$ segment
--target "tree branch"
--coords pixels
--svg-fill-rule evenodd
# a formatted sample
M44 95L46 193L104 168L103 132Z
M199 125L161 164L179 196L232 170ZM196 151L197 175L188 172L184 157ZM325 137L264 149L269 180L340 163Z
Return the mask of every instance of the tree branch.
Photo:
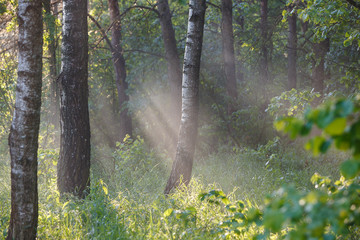
M221 7L215 4L210 2L211 1L206 1L206 5L207 4L221 10Z
M107 36L105 31L97 21L94 17L89 14L88 15L88 16L95 24L99 29L104 38L109 46L110 49L113 53L114 51L114 49L109 38Z
M119 15L118 15L116 20L119 20L124 16L131 10L137 8L141 9L145 9L150 10L157 14L157 17L160 17L160 13L154 8L158 5L156 3L154 6L150 7L138 5L134 5L124 10L124 12L123 12ZM107 32L112 28L115 22L116 21L112 22L106 31Z

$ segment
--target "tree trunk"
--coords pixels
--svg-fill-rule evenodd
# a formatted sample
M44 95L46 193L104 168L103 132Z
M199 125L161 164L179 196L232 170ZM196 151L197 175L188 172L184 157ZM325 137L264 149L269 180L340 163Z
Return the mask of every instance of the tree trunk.
M88 53L87 8L87 0L63 0L63 29L62 52L62 70L60 80L60 96L61 100L60 109L61 128L60 155L57 169L58 177L57 182L60 193L72 193L77 196L82 197L86 195L85 191L90 184L89 174L90 172L90 131L88 101Z
M171 129L176 130L169 133L173 144L172 148L175 149L177 141L177 135L180 123L181 115L181 89L182 81L180 61L177 49L175 34L172 23L170 10L168 0L158 0L157 5L158 3L157 9L158 8L160 23L162 31L162 35L164 43L165 51L165 56L167 63L169 83L170 87L171 103L171 109L169 113L170 117L169 121L171 125Z
M10 224L7 239L35 239L37 231L38 217L37 164L38 139L40 120L42 74L42 6L41 1L35 1L19 0L18 5L18 13L19 35L18 45L19 49L18 60L18 78L16 90L16 94L15 109L9 137L9 141L11 161L11 213Z
M330 46L330 42L328 38L318 43L314 43L313 46L313 50L315 55L315 59L313 63L312 82L312 87L314 91L323 94L324 89L325 71L325 57L328 51Z
M206 7L205 0L190 0L189 7L189 13L187 35L185 53L184 55L182 93L182 114L176 154L171 173L166 187L164 193L169 194L172 189L176 187L181 183L188 184L191 178L191 176L197 133L199 105L199 84L200 62L202 46L205 13Z
M222 0L222 4L221 8L222 12L222 43L223 47L222 51L224 64L225 75L226 85L227 92L231 100L228 104L228 114L231 115L236 109L235 104L237 97L237 93L236 74L235 65L234 42L232 20L232 0Z
M296 89L297 79L296 63L297 55L297 34L296 27L297 17L295 13L288 17L288 31L289 29L288 36L288 86L288 90L295 89Z
M268 50L268 40L269 42L268 35L268 0L261 0L260 5L260 15L261 19L260 23L261 37L261 43L260 64L260 79L261 83L265 83L269 81Z
M49 35L48 43L49 65L50 90L51 109L52 119L52 123L56 126L58 126L59 106L58 88L57 83L57 75L56 48L56 29L55 16L51 12L51 0L43 0L43 4L46 16L46 29Z
M132 120L129 114L127 104L129 100L129 97L126 91L128 90L128 84L126 81L126 71L125 60L123 54L123 50L121 44L121 37L122 39L121 31L121 27L119 7L117 0L108 0L109 5L110 19L113 24L112 29L112 40L111 38L113 63L115 72L115 80L117 88L118 93L118 97L120 109L120 133L119 140L121 141L125 138L126 134L132 135Z

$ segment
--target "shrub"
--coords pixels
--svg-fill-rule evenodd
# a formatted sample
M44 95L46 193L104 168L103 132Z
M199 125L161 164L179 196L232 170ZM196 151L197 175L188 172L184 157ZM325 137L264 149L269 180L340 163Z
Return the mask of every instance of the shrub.
M308 135L314 125L323 130L323 134L307 141L306 148L312 150L313 154L325 153L329 148L332 142L335 142L335 147L341 150L352 150L352 158L342 163L340 168L342 177L334 183L328 178L316 174L310 179L315 186L315 190L309 191L299 191L292 187L285 187L280 189L266 198L265 205L261 208L249 207L242 203L232 204L224 194L219 192L209 192L200 195L201 199L216 203L221 201L229 213L227 221L219 223L219 227L228 232L239 234L255 224L264 230L256 235L256 239L267 239L273 236L282 239L335 239L340 236L344 238L352 236L356 238L359 231L360 219L360 187L359 183L360 161L360 97L353 99L341 99L333 103L328 103L318 109L306 111L304 119L300 119L292 117L285 117L275 122L276 129L286 131L293 138L299 135Z

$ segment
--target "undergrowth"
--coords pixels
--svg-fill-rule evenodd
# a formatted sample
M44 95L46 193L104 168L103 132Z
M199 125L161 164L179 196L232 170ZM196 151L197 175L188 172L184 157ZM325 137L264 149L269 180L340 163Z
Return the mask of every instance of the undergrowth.
M194 176L188 187L182 187L167 198L162 194L170 170L171 160L147 147L141 137L133 140L129 139L118 145L115 151L104 148L96 148L93 152L90 194L83 201L69 196L61 199L56 186L57 149L39 150L39 216L38 239L234 239L249 239L263 230L255 226L248 228L239 235L226 232L219 228L220 222L225 221L229 212L221 206L200 200L199 195L204 192L210 192L214 189L223 189L230 201L243 200L248 207L262 205L265 194L269 194L284 184L291 184L300 189L308 189L312 187L309 180L311 175L316 172L336 178L340 156L332 154L315 160L297 147L284 148L279 137L255 150L251 149L226 147L206 157L202 155L195 160ZM0 181L2 185L0 192L0 240L5 238L10 215L10 181L9 156L3 153L0 163Z

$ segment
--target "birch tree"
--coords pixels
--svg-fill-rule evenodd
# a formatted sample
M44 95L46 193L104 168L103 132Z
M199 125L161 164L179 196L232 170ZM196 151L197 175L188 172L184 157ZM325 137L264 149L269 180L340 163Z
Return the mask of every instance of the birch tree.
M63 19L62 58L62 66L60 80L60 123L61 127L60 154L57 169L57 182L60 193L72 193L80 197L84 197L86 188L91 184L89 179L90 167L90 131L88 101L88 38L87 15L87 0L63 0Z
M9 141L11 161L11 213L10 224L7 239L36 239L38 216L37 164L38 138L39 131L41 98L42 74L42 6L41 1L19 0L18 5L18 22L19 26L18 43L19 52L18 55L18 76L16 94L15 109L11 126Z
M204 24L206 5L205 0L190 0L189 5L189 12L187 34L183 68L182 85L182 112L176 155L173 163L172 170L165 189L164 193L169 194L172 189L178 186L181 182L187 184L189 183L191 176L197 134L199 105L199 84L200 62L202 47Z

